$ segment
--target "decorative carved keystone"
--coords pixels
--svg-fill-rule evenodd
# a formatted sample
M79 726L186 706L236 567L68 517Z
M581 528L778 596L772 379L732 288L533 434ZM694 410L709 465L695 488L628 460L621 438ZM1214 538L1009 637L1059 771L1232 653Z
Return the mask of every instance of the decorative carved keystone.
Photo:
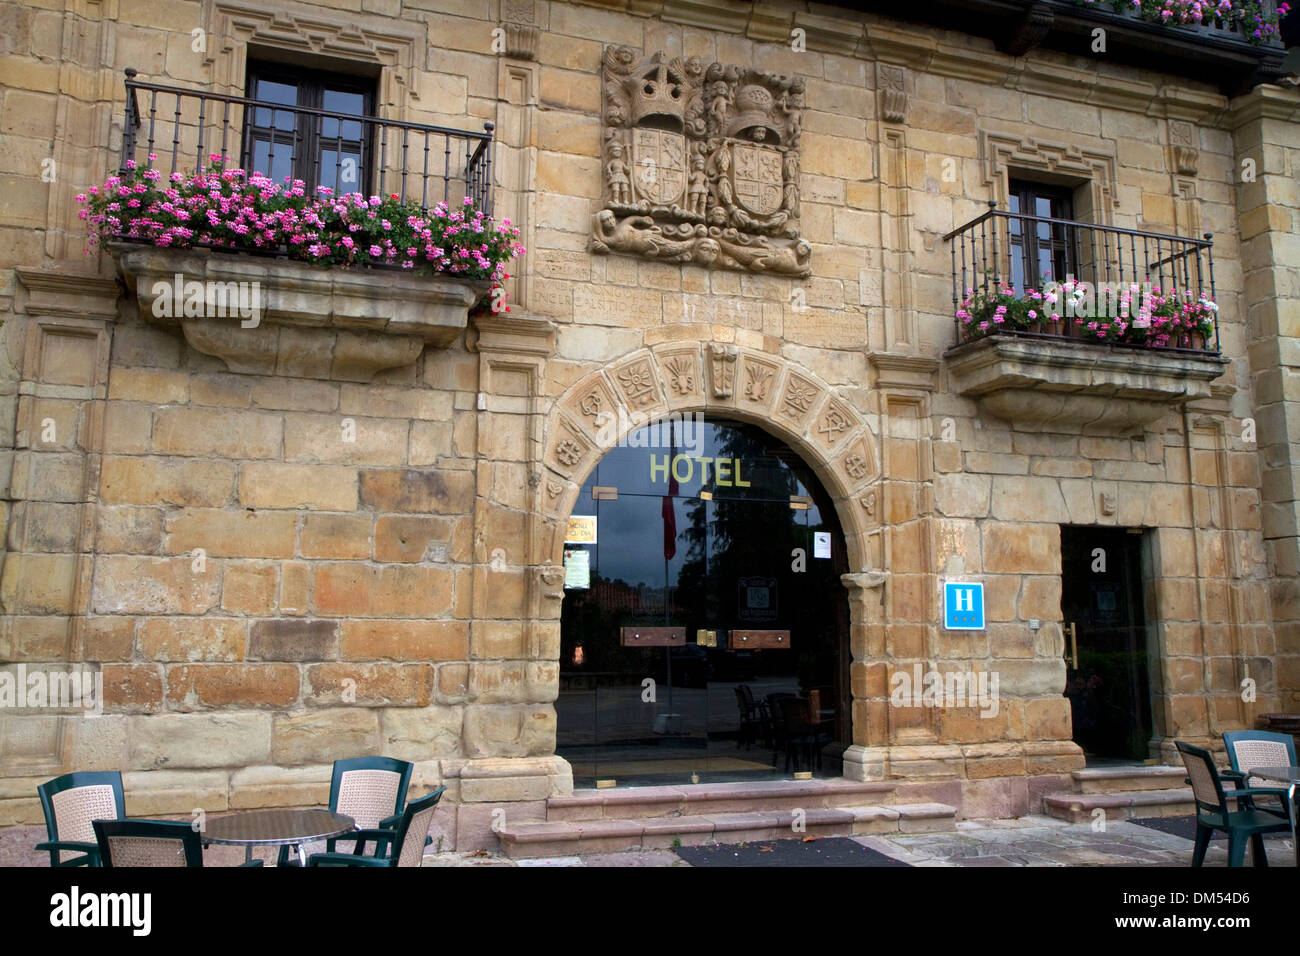
M1040 44L1050 31L1054 22L1054 14L1052 8L1043 3L1035 3L1012 24L1010 29L997 44L1000 50L1013 56L1022 56Z
M878 64L878 85L881 91L881 109L883 118L889 123L905 123L908 100L905 90L905 72L903 67Z
M734 392L735 371L738 349L734 346L727 346L711 342L709 360L713 394L716 399L731 398Z
M1196 145L1195 127L1190 122L1169 121L1169 137L1172 156L1172 164L1179 175L1188 176L1197 176L1199 163L1199 150Z

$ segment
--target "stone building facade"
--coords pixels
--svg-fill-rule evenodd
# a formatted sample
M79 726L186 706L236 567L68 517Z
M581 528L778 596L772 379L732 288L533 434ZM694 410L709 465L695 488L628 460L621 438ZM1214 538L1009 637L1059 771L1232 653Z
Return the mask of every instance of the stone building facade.
M587 397L638 422L679 411L756 424L796 451L832 496L847 552L852 737L842 774L952 804L965 816L1010 816L1036 809L1084 763L1065 693L1069 647L1062 607L1062 526L1141 530L1153 732L1148 755L1171 763L1175 738L1205 745L1267 713L1300 709L1300 515L1296 501L1300 283L1300 91L1270 82L1231 95L1203 80L1056 48L1001 52L987 39L867 13L799 3L672 0L280 0L74 0L4 7L0 271L4 553L0 657L9 666L82 661L103 675L104 715L91 718L0 710L0 825L40 821L34 785L65 770L122 769L136 814L321 803L332 759L381 752L417 762L416 785L448 784L440 825L459 848L490 844L493 808L540 819L546 797L573 789L571 768L556 752L565 523L603 450ZM324 67L347 63L375 82L377 116L476 132L491 122L494 213L521 226L527 251L510 283L512 311L468 313L483 286L355 271L325 283L305 266L132 247L88 253L75 197L117 168L123 143L124 67L151 83L242 96L253 57ZM639 247L594 249L610 199L607 49L664 63L690 61L801 80L796 231L773 225L795 268L744 267ZM1020 179L1072 189L1076 218L1116 229L1196 239L1211 232L1222 356L1123 354L1074 343L1050 361L1039 348L954 349L954 229L1009 200ZM262 327L154 319L146 290L178 271L214 279L260 279L273 297ZM917 665L1000 674L1001 707L991 719L969 709L890 707L891 674ZM988 622L979 632L943 628L941 580L982 581Z

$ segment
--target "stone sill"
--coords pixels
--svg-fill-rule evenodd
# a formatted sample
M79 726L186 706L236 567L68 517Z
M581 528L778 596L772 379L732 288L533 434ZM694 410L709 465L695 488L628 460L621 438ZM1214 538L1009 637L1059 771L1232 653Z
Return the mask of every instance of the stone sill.
M1132 429L1155 421L1175 407L1211 397L1211 382L1223 374L1228 362L1217 353L1139 348L1061 340L994 335L951 348L945 356L951 390L975 400L992 416L1041 429L1061 425L1073 427L1088 426L1103 431Z
M233 372L368 381L380 370L413 364L427 344L442 348L457 341L468 325L468 310L489 287L489 280L464 280L439 276L419 276L393 269L322 269L303 263L241 253L170 249L131 243L115 243L108 245L143 321L179 327L189 344L199 351L222 359ZM189 317L166 314L175 311L159 299L171 293L177 274L183 282L223 283L257 283L261 309L257 319L242 320L238 314L216 317Z

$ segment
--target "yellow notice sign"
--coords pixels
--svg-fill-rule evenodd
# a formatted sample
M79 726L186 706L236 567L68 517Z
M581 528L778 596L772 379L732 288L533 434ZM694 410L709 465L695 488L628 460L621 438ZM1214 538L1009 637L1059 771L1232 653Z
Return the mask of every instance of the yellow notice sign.
M564 544L595 544L597 540L597 517L593 515L589 516L583 515L570 515Z

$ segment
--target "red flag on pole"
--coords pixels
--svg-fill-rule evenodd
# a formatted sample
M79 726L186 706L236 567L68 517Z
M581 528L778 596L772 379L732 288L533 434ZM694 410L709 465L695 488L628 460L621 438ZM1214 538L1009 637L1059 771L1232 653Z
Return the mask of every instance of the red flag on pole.
M668 494L662 497L662 508L664 543L664 557L666 561L671 559L675 556L677 531L676 526L674 497L679 493L679 487L673 471L673 461L675 457L675 435L669 458L669 473Z

